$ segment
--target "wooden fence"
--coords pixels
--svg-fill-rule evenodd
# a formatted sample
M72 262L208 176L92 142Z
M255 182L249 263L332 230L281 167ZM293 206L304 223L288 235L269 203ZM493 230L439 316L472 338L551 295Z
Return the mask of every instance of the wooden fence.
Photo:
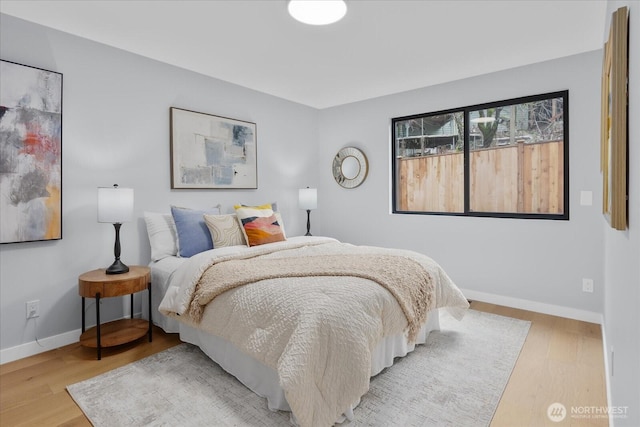
M564 175L563 140L538 143L518 143L513 145L476 150L472 151L470 157L470 210L480 212L562 214L564 206ZM464 153L449 153L422 157L403 158L398 160L397 210L404 211L447 212L464 212Z

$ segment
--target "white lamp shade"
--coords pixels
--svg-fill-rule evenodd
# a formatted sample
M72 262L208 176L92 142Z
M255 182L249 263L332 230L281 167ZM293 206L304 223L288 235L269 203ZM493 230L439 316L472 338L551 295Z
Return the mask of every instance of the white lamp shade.
M98 187L98 222L103 223L121 223L131 221L133 217L134 201L134 190L130 188L122 188L114 186L115 187Z
M317 208L317 189L312 188L299 189L299 199L298 203L300 209L309 210L313 210Z
M347 11L347 4L342 0L290 0L288 6L288 10L291 16L295 19L306 24L313 25L324 25L331 24L338 21L344 17Z

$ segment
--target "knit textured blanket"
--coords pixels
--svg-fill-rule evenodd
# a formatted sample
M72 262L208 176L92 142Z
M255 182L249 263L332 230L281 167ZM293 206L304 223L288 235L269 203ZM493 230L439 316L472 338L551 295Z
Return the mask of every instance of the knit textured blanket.
M414 260L401 256L381 254L344 254L342 255L323 255L278 259L266 258L229 260L210 266L200 279L190 305L190 315L194 321L199 322L205 306L217 296L233 288L267 279L322 276L350 276L368 279L379 284L389 291L397 301L407 319L409 341L413 342L432 305L434 285L428 271Z

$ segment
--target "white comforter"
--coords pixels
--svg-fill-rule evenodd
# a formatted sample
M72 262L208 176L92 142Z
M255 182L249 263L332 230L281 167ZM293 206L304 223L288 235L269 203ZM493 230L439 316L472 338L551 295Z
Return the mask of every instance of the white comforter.
M188 317L188 309L199 278L210 265L230 259L264 257L284 257L354 253L397 254L415 259L429 272L435 285L434 308L448 307L455 317L461 318L469 303L437 263L425 256L414 252L344 244L330 238L300 237L281 242L249 248L237 246L216 249L193 256L176 271L160 306L161 312L230 341L243 351L278 372L281 386L297 422L302 426L329 426L368 390L372 350L382 337L400 333L406 329L407 321L395 298L384 288L366 279L351 277L308 277L265 280L233 289L218 296L206 307L201 322L197 323Z

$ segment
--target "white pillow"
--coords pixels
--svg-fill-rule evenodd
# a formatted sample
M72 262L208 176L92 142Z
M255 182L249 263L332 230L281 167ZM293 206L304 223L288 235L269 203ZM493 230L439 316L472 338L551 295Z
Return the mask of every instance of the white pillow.
M174 220L170 213L165 214L148 212L144 212L144 216L151 248L151 260L158 261L169 256L176 256L178 252L177 239L177 234Z

